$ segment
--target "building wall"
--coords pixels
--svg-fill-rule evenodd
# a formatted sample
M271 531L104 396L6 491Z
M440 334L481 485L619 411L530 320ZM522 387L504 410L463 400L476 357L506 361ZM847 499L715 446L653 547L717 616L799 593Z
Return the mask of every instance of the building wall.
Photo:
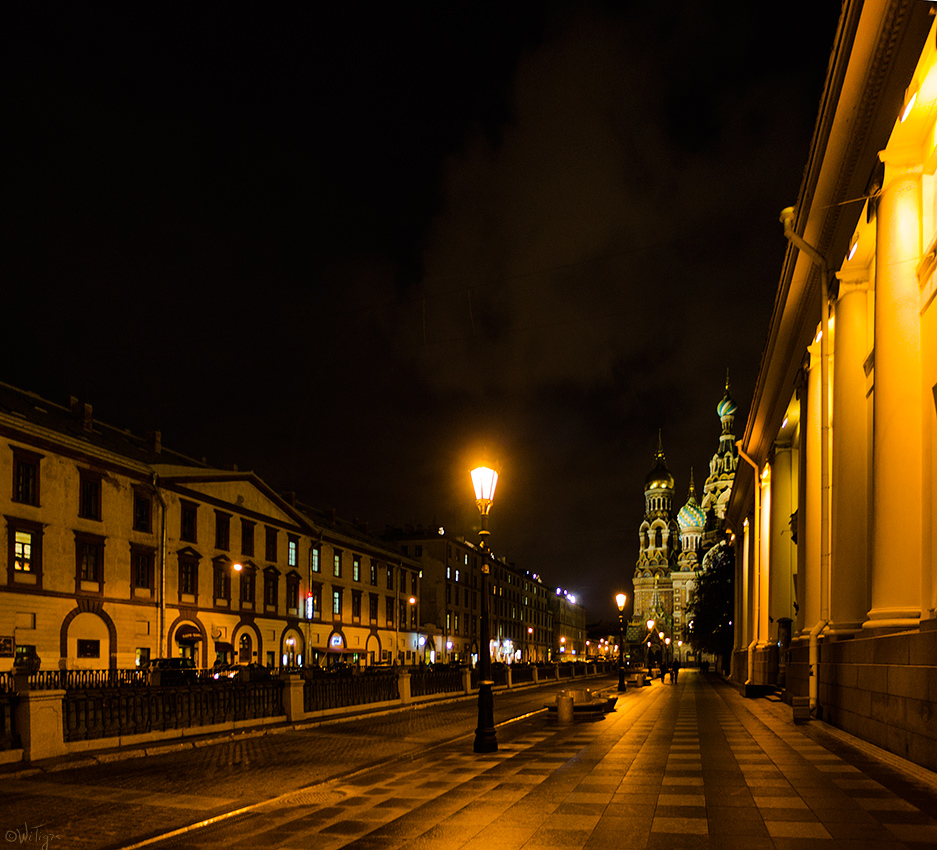
M276 665L345 659L399 661L415 658L419 612L419 564L380 544L377 539L330 518L317 522L274 493L254 474L211 469L163 449L158 439L150 445L93 420L86 405L76 413L3 385L4 412L0 412L0 545L7 568L0 570L0 635L4 648L34 647L43 668L129 668L155 657L188 655L208 667L218 658ZM316 588L321 594L321 608L307 619L306 595ZM192 564L193 586L180 587L185 563ZM341 576L333 575L333 555L341 552ZM377 618L370 618L370 594L378 598ZM333 615L331 600L339 592L342 613ZM5 651L0 670L10 669L15 659ZM245 522L254 529L253 548L246 543ZM241 592L251 581L254 600ZM377 569L377 584L370 584L372 563ZM195 521L182 525L184 512ZM270 599L266 598L266 577L270 580Z
M934 439L937 434L937 324L934 317L937 263L937 33L933 19L917 3L845 3L804 182L790 218L791 237L742 449L751 462L741 466L727 516L737 539L737 637L732 676L745 689L779 688L787 700L806 696L814 715L933 770L937 767L931 721L937 709L937 565L934 548ZM829 278L828 317L821 284L823 261Z

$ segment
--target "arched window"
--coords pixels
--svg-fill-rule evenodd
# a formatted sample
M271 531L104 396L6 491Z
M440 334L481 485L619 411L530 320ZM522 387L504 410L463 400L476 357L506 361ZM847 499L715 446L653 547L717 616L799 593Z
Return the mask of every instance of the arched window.
M655 545L658 549L662 548L663 544L663 539L662 528L658 527L655 532Z

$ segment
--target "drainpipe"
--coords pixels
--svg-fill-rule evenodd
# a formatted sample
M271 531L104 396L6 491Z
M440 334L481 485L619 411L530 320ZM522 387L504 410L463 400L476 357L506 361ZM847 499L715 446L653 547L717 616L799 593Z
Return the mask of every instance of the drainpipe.
M761 597L760 566L761 552L761 501L760 494L761 484L759 467L741 448L741 439L736 444L740 457L753 467L754 479L754 497L755 501L753 522L754 528L753 556L752 560L753 568L750 572L754 578L753 586L755 591L756 613L753 624L752 639L747 648L747 680L745 684L753 684L754 674L754 652L758 642L757 625L760 621Z
M166 519L167 507L160 490L158 474L153 473L152 482L157 499L160 505L160 528L158 558L159 584L158 631L159 642L158 647L158 657L167 657L164 646L165 636L165 599L166 571L165 567L167 544L167 524Z
M825 258L793 230L794 208L788 207L781 212L780 218L786 238L819 267L821 282L821 491L820 566L820 618L809 633L809 702L811 713L815 712L818 704L818 667L819 659L818 638L830 619L830 496L829 451L829 323L828 263Z

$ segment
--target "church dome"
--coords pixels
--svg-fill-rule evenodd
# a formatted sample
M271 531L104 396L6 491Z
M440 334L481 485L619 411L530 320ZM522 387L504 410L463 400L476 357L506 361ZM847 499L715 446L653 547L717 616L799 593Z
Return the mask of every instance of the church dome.
M701 528L705 527L706 519L705 513L694 497L691 497L689 501L682 507L677 516L677 522L682 530L689 528Z
M721 418L735 414L737 410L737 406L730 394L727 385L724 396L717 405L717 412L720 418Z
M674 479L667 468L661 441L659 436L659 443L657 451L655 455L655 466L646 477L645 482L645 490L660 489L667 489L672 490L674 485Z
M698 502L695 489L694 477L692 468L691 467L688 500L678 513L677 520L679 526L681 530L685 530L689 528L704 528L706 520L706 514Z

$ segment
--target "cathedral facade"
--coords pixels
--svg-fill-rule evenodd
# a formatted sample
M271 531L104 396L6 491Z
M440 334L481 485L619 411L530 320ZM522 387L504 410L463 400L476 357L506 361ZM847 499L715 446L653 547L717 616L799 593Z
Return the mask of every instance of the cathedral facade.
M716 407L722 428L718 447L710 462L710 473L704 483L702 503L698 500L692 468L686 502L678 511L674 510L674 478L667 467L661 438L654 459L654 466L645 479L645 514L639 529L639 554L634 573L634 613L628 628L627 642L637 648L639 657L646 659L665 657L685 660L687 655L686 637L688 629L687 607L695 589L697 576L723 529L726 508L738 460L738 454L734 434L734 417L737 407L730 394L727 380L724 396Z

